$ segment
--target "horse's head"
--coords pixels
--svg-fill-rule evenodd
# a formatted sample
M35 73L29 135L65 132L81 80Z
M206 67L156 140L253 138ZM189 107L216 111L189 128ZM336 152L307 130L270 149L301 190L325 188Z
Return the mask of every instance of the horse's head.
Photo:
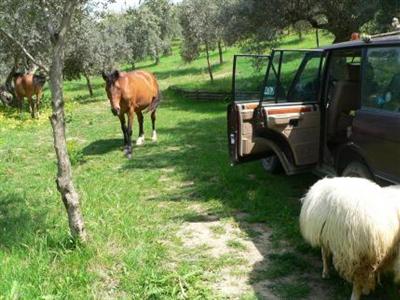
M119 115L120 111L120 103L122 95L121 87L120 86L118 80L120 78L120 74L118 70L116 70L110 73L108 73L102 72L103 79L105 80L106 84L106 88L107 95L111 105L111 109L112 113L116 116Z

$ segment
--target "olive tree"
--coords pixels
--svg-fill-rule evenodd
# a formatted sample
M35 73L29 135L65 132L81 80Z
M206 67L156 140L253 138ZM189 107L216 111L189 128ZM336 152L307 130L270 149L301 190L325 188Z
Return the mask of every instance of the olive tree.
M296 1L282 0L232 0L231 8L227 10L226 23L228 28L227 32L230 37L231 41L244 41L261 44L271 41L277 40L281 35L283 30L301 21L305 21L311 26L316 29L323 29L332 33L335 37L335 42L339 42L349 40L352 33L360 31L363 25L373 21L382 28L386 27L381 24L389 24L392 17L399 13L399 5L397 0L300 0Z
M68 37L69 42L65 48L64 71L63 69L64 78L68 80L79 79L83 76L86 81L89 94L93 97L93 90L90 77L99 73L105 68L111 68L108 63L117 59L117 57L112 57L119 54L114 51L104 53L109 50L105 48L113 48L112 46L108 47L111 41L115 44L114 48L121 49L121 43L117 43L116 40L122 36L117 35L115 40L108 38L103 39L103 36L109 36L103 31L107 31L107 26L100 26L97 16L93 15L87 11L81 11L79 17L75 19L71 27Z
M79 196L73 184L71 165L66 145L63 87L63 78L62 74L64 53L67 33L74 14L86 2L81 0L19 1L17 9L18 15L13 11L16 0L2 0L1 14L1 23L0 32L4 38L12 41L12 45L32 63L36 65L48 74L52 101L52 114L50 118L53 131L54 147L56 153L58 170L56 184L67 212L70 231L73 237L83 242L86 240L86 232L83 217L80 209ZM36 28L31 30L31 36L38 36L34 40L47 46L46 48L36 48L31 52L29 43L20 34L28 28ZM19 23L12 23L13 17ZM49 57L44 59L45 54ZM12 13L16 14L9 17Z
M202 50L204 49L206 55L208 70L211 81L213 81L213 76L210 59L210 50L215 49L218 42L218 32L216 19L218 15L218 8L215 1L211 0L184 0L181 5L180 19L182 30L183 42L181 52L182 57L186 62L190 62L198 58Z
M158 65L161 55L170 54L172 48L171 43L173 38L179 34L180 30L176 7L167 0L145 0L138 8L128 10L126 17L126 35L130 48L130 59L134 67L135 63L147 57L151 57Z
M160 60L160 56L163 51L164 46L161 37L161 31L158 22L158 17L147 7L143 5L139 8L134 10L130 10L128 13L126 32L127 41L130 46L130 59L134 68L136 62L144 59L148 56L155 60L155 63L158 64Z

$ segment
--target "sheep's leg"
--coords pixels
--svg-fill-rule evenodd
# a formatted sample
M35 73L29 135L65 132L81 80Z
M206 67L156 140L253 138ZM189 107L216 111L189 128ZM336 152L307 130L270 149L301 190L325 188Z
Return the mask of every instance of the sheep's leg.
M322 277L323 279L327 279L330 277L329 270L330 252L326 248L322 247L321 248L321 252L323 264L323 268Z
M355 284L353 286L352 296L351 294L351 300L360 300L361 296L361 288L359 287Z

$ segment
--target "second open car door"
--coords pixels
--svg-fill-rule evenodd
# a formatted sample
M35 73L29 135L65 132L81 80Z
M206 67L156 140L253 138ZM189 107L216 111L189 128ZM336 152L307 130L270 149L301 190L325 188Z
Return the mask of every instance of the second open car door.
M286 172L292 174L308 169L318 163L319 155L320 119L320 110L319 99L323 51L308 51L278 50L273 52L271 57L247 56L235 57L233 84L233 100L228 109L228 139L231 159L234 164L262 158L272 154L278 156ZM259 62L264 60L264 68L268 60L267 74L262 81L260 77L247 75L254 67L254 60ZM252 90L257 84L260 88L257 99L257 92Z

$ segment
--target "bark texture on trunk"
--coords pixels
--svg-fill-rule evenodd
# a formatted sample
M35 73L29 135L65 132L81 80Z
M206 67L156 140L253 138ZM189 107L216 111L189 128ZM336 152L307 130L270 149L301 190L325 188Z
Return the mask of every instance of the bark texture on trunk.
M224 63L223 56L222 44L221 41L218 41L218 46L219 54L220 64L223 64Z
M93 97L93 90L91 82L90 77L88 74L84 73L84 76L86 80L88 90L91 97Z
M58 191L60 192L62 200L67 211L70 230L73 237L84 243L86 240L86 232L83 217L80 209L79 196L75 189L72 180L72 172L71 165L67 149L65 130L64 104L63 93L63 79L62 74L63 68L64 44L65 34L70 23L72 14L76 5L76 1L70 1L65 5L64 14L59 33L52 34L52 62L50 68L50 79L49 83L52 97L52 114L50 119L53 130L54 146L57 157L58 172L56 181Z
M208 42L205 43L206 50L206 54L208 66L208 70L211 81L213 81L214 80L210 61L209 49Z

